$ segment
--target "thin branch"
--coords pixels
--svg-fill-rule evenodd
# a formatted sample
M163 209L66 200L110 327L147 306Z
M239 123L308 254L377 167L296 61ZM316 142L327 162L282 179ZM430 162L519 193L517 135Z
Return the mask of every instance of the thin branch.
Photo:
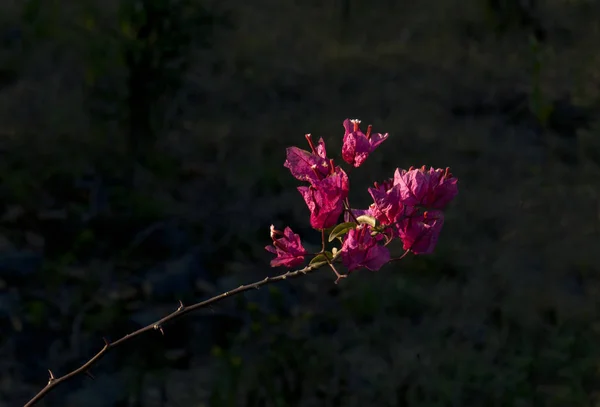
M358 224L359 223L356 216L355 216L350 207L348 198L347 198L343 201L344 207L346 211L354 221L354 222Z
M104 337L104 347L90 359L78 368L63 376L57 377L49 369L49 380L45 387L34 396L24 407L29 407L34 405L47 395L48 393L60 384L79 375L84 374L91 376L90 369L95 364L111 349L133 338L150 331L159 330L164 336L163 326L191 312L201 308L209 306L224 299L244 292L253 289L257 289L264 285L277 282L284 280L301 276L322 266L320 265L310 265L302 269L287 272L274 277L267 277L262 280L246 285L242 285L235 289L221 294L207 300L186 307L180 300L177 310L157 321L132 333L128 334L114 342L110 342Z
M397 261L401 260L405 257L410 253L410 249L407 249L400 257L392 258L391 257L390 262L393 261Z

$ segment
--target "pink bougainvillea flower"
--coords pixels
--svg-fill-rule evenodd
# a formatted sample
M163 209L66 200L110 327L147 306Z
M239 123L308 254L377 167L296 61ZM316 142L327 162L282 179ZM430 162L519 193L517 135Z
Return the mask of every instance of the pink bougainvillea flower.
M404 208L400 200L400 195L399 188L393 185L391 180L387 180L381 183L375 183L373 188L367 188L374 202L370 207L373 216L383 225L390 225L396 223L401 215Z
M347 267L349 271L364 267L370 270L375 271L379 269L390 260L390 255L389 250L384 246L377 243L382 239L381 234L375 237L371 236L372 229L369 225L363 224L354 229L350 230L346 236L340 252L343 264Z
M318 181L334 171L333 161L326 157L326 150L324 141L321 137L316 147L310 134L306 134L305 136L311 148L312 152L307 151L296 147L290 147L286 149L286 160L283 166L289 169L293 176L299 180L313 182Z
M370 207L371 214L384 226L390 226L395 224L405 217L410 216L416 212L415 208L402 203L400 195L400 189L398 185L394 185L393 179L389 179L381 183L375 183L373 188L369 188L368 190L374 202Z
M360 120L354 119L355 120L346 119L343 123L345 130L342 149L342 157L347 163L355 167L359 167L380 144L388 138L388 133L383 134L379 133L372 133L372 127L370 124L365 135L360 129Z
M427 211L420 215L416 215L407 217L399 222L398 226L399 236L403 243L404 250L409 250L415 254L429 254L433 252L444 222L444 217L442 212L438 210Z
M337 222L344 209L343 204L348 195L349 189L349 182L347 174L339 167L336 167L335 171L330 175L322 179L312 182L310 186L302 186L297 188L301 194L311 213L310 220L311 226L316 229L324 229L334 226Z
M270 252L276 254L277 257L271 261L271 266L274 267L282 266L290 268L301 265L304 261L305 256L309 253L302 246L299 234L294 234L290 227L286 227L283 232L276 230L272 224L270 230L270 235L273 242L272 246L266 246L265 249Z
M435 209L442 209L458 194L457 179L450 172L449 168L444 169L435 169L431 166L429 170L424 166L418 169L411 168L407 171L397 169L394 178L394 184L400 186L400 194L403 204L410 206L415 206L419 205Z

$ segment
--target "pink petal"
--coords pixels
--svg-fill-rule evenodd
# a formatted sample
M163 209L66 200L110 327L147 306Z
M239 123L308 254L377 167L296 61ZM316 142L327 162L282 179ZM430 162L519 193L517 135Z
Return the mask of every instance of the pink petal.
M380 269L383 265L387 264L390 260L390 253L387 247L380 245L376 245L369 250L368 258L365 259L364 266L368 269L372 271L376 271Z
M286 160L283 166L289 169L293 176L299 180L313 182L318 180L319 178L315 172L315 170L324 176L326 176L329 172L329 168L327 160L297 147L290 147L286 149Z
M400 223L399 235L403 242L404 250L410 250L416 254L429 254L433 252L443 226L444 220L442 211L428 211L426 217L421 216L417 217L407 218Z

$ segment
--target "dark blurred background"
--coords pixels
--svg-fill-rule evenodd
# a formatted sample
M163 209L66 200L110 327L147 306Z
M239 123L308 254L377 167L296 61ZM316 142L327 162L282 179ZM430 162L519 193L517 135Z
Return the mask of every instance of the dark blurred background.
M442 0L438 1L296 0L6 0L0 8L0 405L19 406L46 384L48 367L59 376L78 366L102 347L102 336L114 340L176 309L179 298L188 304L280 271L269 267L269 225L290 226L310 245L318 245L320 236L309 228L308 210L295 188L299 184L283 166L286 146L305 146L304 133L326 138L331 156L339 158L344 118L357 118L392 136L352 175L351 203L356 207L369 205L368 185L390 177L397 166L450 166L460 181L460 194L446 212L446 224L434 256L412 257L376 272L361 271L335 286L333 273L326 271L233 298L165 327L165 336L153 332L113 350L93 371L95 382L83 376L56 388L40 406L458 406L598 406L600 386L600 316L598 311L600 238L600 54L600 3L592 0Z

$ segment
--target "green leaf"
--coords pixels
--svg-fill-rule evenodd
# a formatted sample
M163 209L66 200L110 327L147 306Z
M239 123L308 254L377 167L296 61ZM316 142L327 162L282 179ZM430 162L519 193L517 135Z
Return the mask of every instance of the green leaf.
M325 253L319 254L312 259L309 264L309 266L318 267L323 266L321 265L327 264L328 260L331 260L333 257L333 253L326 251Z
M322 231L327 235L329 235L334 229L337 225L329 228L326 228Z
M335 239L344 235L351 229L355 228L357 223L353 222L346 222L338 225L332 230L328 238L329 242L331 242Z
M377 221L374 217L367 215L362 215L358 217L357 216L357 221L361 224L367 224L371 226L372 227L376 227L377 225Z

